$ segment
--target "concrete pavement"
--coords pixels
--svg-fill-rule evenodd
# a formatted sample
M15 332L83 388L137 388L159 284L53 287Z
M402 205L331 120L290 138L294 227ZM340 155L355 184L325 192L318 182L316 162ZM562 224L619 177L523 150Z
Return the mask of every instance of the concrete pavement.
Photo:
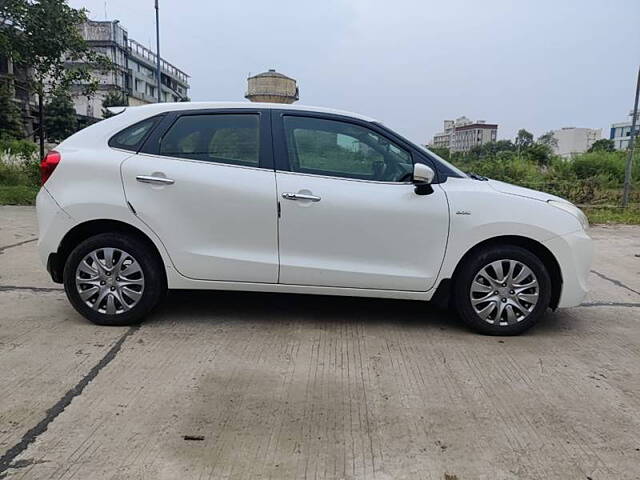
M0 207L0 478L23 479L220 479L270 478L385 479L640 479L640 227L595 227L596 258L590 280L592 291L584 306L548 314L541 324L524 336L509 338L484 337L470 333L450 315L418 302L283 295L212 292L178 292L170 294L157 313L139 328L108 328L91 325L71 309L59 285L53 284L39 263L35 248L36 226L32 207Z

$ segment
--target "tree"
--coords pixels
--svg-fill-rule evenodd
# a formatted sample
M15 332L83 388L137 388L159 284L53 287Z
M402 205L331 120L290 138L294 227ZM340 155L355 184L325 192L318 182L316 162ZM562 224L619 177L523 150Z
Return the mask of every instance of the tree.
M537 142L539 143L534 143L527 148L526 153L527 157L532 160L542 167L547 167L550 163L553 152L552 148L548 145Z
M46 105L45 110L46 115L45 126L47 133L47 138L55 142L59 142L63 140L74 133L78 130L78 124L75 109L70 95L65 91L62 90L55 93L50 102Z
M614 141L610 139L600 139L595 141L592 145L588 150L589 153L594 152L611 152L615 151Z
M511 152L515 151L515 147L513 143L509 140L500 140L498 141L494 141L488 142L484 144L475 146L469 152L471 157L478 159L490 157L495 157L498 153L503 152Z
M515 145L519 151L527 148L533 144L534 135L524 129L520 129L517 134L515 141Z
M549 131L539 137L538 139L538 143L548 146L554 149L558 147L558 141L553 132L554 131Z
M6 0L0 4L0 53L12 58L15 63L29 66L32 75L31 84L38 97L40 152L44 156L45 122L45 102L55 92L68 89L71 84L76 83L82 84L87 95L95 91L98 82L92 77L92 72L98 70L105 71L111 68L111 62L104 56L92 51L80 33L80 26L87 21L86 11L72 8L68 5L66 0Z
M449 160L450 156L450 152L449 148L443 147L428 147L430 151L434 153L442 158L446 160Z
M15 139L22 139L24 135L23 126L20 109L14 101L14 90L11 81L0 82L0 137Z
M108 93L105 97L102 102L102 117L106 119L111 117L115 115L107 109L110 107L128 106L128 96L123 92L112 91Z

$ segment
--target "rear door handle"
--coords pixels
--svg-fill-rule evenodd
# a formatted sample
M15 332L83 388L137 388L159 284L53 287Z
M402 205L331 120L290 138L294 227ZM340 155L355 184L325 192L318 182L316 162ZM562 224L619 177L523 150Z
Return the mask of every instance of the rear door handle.
M143 183L155 184L164 185L169 185L174 184L174 180L169 178L153 176L147 176L141 175L136 177L136 181Z
M313 195L296 193L290 193L286 192L281 194L284 199L291 200L308 200L314 202L319 202L321 199L321 197Z

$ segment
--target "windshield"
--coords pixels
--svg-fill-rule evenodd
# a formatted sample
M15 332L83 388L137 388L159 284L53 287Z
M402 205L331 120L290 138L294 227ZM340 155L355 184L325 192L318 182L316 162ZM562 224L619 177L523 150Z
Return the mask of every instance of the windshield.
M428 149L422 145L418 145L418 147L427 152L429 156L433 157L453 171L460 176L464 178L468 178L468 175L435 153Z

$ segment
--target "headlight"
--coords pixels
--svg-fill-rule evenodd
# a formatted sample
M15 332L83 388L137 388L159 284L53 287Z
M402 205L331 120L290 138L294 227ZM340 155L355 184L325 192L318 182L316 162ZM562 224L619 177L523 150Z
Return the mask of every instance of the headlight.
M589 225L588 220L586 216L579 208L572 204L567 202L552 200L547 201L548 204L565 211L577 218L581 225L584 230L588 229Z

